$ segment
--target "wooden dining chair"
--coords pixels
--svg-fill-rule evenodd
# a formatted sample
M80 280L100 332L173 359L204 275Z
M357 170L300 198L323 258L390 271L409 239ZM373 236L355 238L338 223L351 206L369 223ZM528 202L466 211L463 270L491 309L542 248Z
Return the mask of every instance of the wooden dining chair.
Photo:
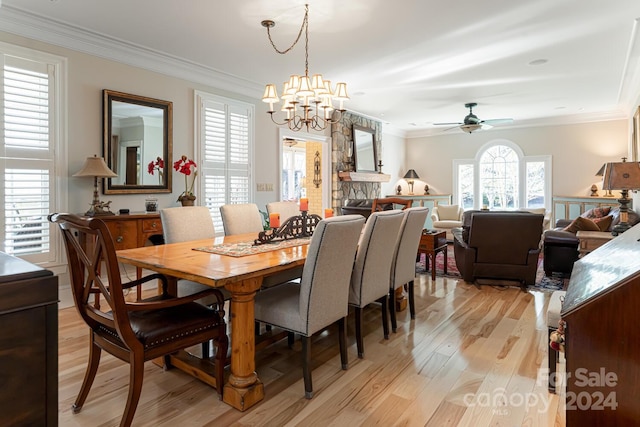
M73 407L75 413L80 411L88 395L97 371L102 349L130 365L129 386L126 406L119 426L130 426L136 411L142 387L145 361L165 356L165 366L170 367L168 355L177 351L212 339L216 346L215 372L216 386L221 399L224 382L224 365L228 344L223 311L209 309L194 301L209 296L215 296L220 307L223 303L222 294L215 288L184 297L173 297L167 294L167 279L163 275L154 274L126 283L122 283L113 240L105 223L98 218L85 219L73 214L51 214L48 220L57 224L62 232L68 263L74 303L81 317L90 329L90 342L89 361L82 385ZM133 287L152 280L161 280L163 290L160 295L135 302L125 300L125 291ZM89 303L90 295L100 293L105 302L103 311ZM91 238L95 241L94 249L88 254L80 244L80 236ZM104 262L106 278L100 276L100 265Z
M311 239L300 284L291 282L257 292L255 299L255 320L279 327L302 336L302 362L305 391L305 397L309 399L313 396L311 369L311 335L331 325L338 322L342 369L348 369L348 362L346 338L346 317L348 313L348 303L350 279L359 238L365 219L360 215L346 215L326 219L319 222Z
M395 197L389 197L387 198L377 198L373 199L371 212L383 211L384 210L394 209L395 205L402 206L402 210L412 207L412 200Z
M415 319L414 285L414 281L416 276L415 269L415 263L417 251L425 221L429 213L429 209L425 207L415 207L404 210L404 216L397 243L394 259L392 263L390 280L389 295L389 306L392 329L393 333L397 331L396 308L396 289L405 285L407 286L409 305L411 318Z
M205 239L215 239L215 228L211 214L208 208L204 206L185 206L183 207L173 207L160 210L160 216L162 224L164 242L168 244ZM211 287L189 280L178 280L177 285L177 292L178 296L183 296L192 294L210 289ZM209 296L196 301L201 304L207 306L212 306L218 303L216 296ZM209 357L209 342L202 342L202 357ZM224 301L229 301L231 297L230 293L221 287L220 291L223 295Z
M399 232L404 216L404 212L397 210L374 212L368 218L360 239L351 278L349 297L349 305L355 307L356 342L359 359L364 356L364 342L362 330L363 318L363 309L368 305L376 301L381 303L383 332L386 340L389 336L389 329L387 311L387 297L389 293L389 280L392 262L394 258Z

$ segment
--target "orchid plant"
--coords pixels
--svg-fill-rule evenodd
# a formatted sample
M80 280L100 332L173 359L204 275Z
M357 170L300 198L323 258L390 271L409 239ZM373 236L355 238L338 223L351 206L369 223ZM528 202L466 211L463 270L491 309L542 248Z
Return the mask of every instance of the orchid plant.
M182 155L180 159L173 163L173 168L184 175L185 187L185 191L180 194L177 201L180 201L184 198L191 198L195 199L195 196L193 192L195 181L196 175L197 177L196 163L185 155ZM188 177L193 175L193 179L191 181L191 186L188 182Z

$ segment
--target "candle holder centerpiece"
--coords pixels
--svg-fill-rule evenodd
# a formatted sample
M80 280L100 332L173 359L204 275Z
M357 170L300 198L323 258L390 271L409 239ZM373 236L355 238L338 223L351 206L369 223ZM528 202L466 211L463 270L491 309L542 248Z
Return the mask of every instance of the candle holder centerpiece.
M306 210L302 210L300 215L294 216L287 219L280 227L274 228L260 232L257 239L254 242L254 246L269 243L301 238L311 237L317 225L322 219L319 215L313 214L309 214Z

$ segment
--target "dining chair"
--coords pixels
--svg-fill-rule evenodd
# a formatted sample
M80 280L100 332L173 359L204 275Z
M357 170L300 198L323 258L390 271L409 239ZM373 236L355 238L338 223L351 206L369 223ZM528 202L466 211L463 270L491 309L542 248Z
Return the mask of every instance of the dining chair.
M271 202L266 205L267 211L269 214L274 213L280 213L281 224L289 218L293 216L297 216L301 214L298 203L291 201L280 201L278 202Z
M160 216L162 225L164 242L168 244L204 239L215 239L215 229L211 213L207 207L203 206L185 206L183 207L173 207L160 210ZM210 289L210 287L190 280L178 280L177 285L177 290L178 296L190 295L199 292ZM200 299L196 302L206 306L211 306L217 303L217 298L213 296ZM202 357L209 357L209 342L202 342ZM224 289L219 289L222 294L225 301L229 301L231 297L230 293ZM229 319L231 317L230 312L228 312Z
M393 333L397 331L396 308L396 289L405 285L407 286L410 312L411 318L415 318L414 288L416 255L425 221L429 213L429 209L425 207L412 207L403 211L405 215L403 221L398 238L394 259L392 263L390 280L389 297L389 306L392 329Z
M348 313L348 304L350 279L359 239L365 219L360 215L343 215L319 221L310 242L300 284L291 282L257 292L255 299L255 317L257 321L273 325L302 336L302 362L305 396L309 400L313 395L311 371L311 335L333 324L338 322L339 340L342 369L348 369L348 362L346 338L346 317Z
M397 197L388 197L386 198L377 198L373 199L371 212L381 211L385 210L394 209L394 206L397 205L402 206L402 210L412 207L412 199L405 199Z
M167 294L167 278L160 274L154 274L122 284L114 243L108 228L100 218L82 218L74 214L56 214L49 215L49 221L58 225L61 230L66 251L74 303L81 317L90 329L90 340L89 361L83 382L73 407L74 413L80 412L92 385L99 365L102 349L121 360L130 364L129 387L126 406L119 426L129 426L133 420L141 392L144 372L144 362L164 356L166 368L170 367L169 354L205 341L213 340L217 348L215 363L216 388L221 399L224 382L224 365L228 344L223 311L205 307L194 301L209 296L215 296L220 307L223 303L222 294L215 288L184 297L173 297ZM152 280L161 280L162 294L131 303L125 299L125 290ZM92 294L101 294L105 302L103 311L88 302ZM96 243L88 254L81 244L80 237L92 239ZM102 262L106 271L106 279L100 275Z
M389 336L389 330L387 310L387 297L389 293L389 280L392 262L395 254L396 244L404 216L404 212L397 210L374 212L368 218L360 239L351 278L349 297L349 305L355 307L356 342L359 359L364 357L364 343L362 329L364 307L376 301L381 303L383 332L386 340Z
M257 233L264 230L262 217L256 204L252 203L244 204L225 204L220 207L220 211L225 235L233 235L249 233L253 232Z

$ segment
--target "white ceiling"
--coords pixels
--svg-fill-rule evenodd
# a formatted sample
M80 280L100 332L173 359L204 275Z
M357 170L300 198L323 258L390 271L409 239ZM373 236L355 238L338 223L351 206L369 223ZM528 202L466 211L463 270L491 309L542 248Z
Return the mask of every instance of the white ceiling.
M267 18L277 21L272 34L279 48L288 47L295 38L304 14L304 2L310 3L309 73L321 73L333 82L346 81L351 99L345 108L377 118L412 136L434 132L432 123L461 121L467 113L464 103L478 102L474 112L480 119L514 118L513 126L584 121L628 117L640 92L640 40L636 21L640 16L639 0L486 0L481 2L466 0L188 0L1 0L0 29L106 57L112 46L130 53L131 62L162 60L150 68L170 74L196 72L236 86L238 92L260 98L264 83L277 83L279 89L291 73L304 73L304 52L302 43L286 56L275 53L260 22ZM178 60L185 62L183 68L172 66ZM542 65L529 64L540 59L548 61ZM435 132L442 132L446 127L437 127Z

